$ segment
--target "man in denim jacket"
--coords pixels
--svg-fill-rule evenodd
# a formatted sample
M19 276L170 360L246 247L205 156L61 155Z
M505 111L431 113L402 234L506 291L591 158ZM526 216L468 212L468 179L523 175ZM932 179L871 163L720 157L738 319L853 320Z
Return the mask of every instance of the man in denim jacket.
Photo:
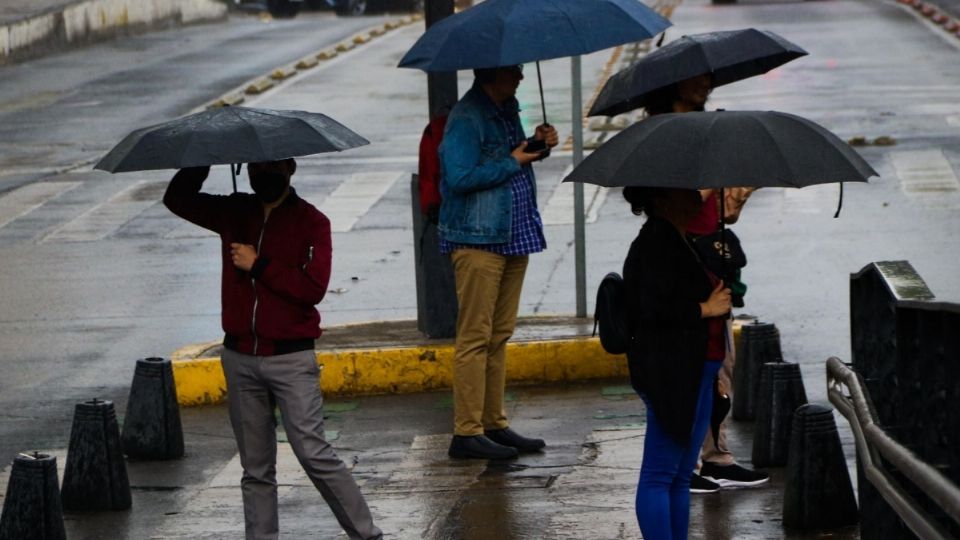
M520 121L516 90L523 77L521 66L475 70L475 83L451 111L439 150L442 168L439 233L441 252L452 256L459 306L453 379L454 393L454 435L448 454L455 458L501 459L516 457L519 452L535 452L546 446L543 440L523 437L509 428L504 407L505 366L505 346L515 327L522 285L529 254L544 250L546 246L541 219L537 209L535 181L531 163L546 156L559 141L555 128L546 124L537 127L533 140L526 140ZM545 144L544 150L527 151L528 144Z

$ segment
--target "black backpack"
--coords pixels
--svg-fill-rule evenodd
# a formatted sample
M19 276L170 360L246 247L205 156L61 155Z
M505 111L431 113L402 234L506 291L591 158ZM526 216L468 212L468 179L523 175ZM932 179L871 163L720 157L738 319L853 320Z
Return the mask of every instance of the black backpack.
M632 338L629 328L625 303L626 297L624 280L619 274L612 272L605 276L598 287L595 311L595 321L593 335L597 334L598 329L601 344L604 350L612 354L623 354L627 352Z

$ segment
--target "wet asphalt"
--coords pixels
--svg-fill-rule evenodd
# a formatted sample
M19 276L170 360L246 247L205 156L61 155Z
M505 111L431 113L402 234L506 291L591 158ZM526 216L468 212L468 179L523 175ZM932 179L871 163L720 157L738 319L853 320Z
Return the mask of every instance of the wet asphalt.
M0 69L0 198L18 188L42 183L62 191L0 226L0 367L0 456L31 449L62 451L67 445L73 404L92 397L113 399L122 412L135 358L165 354L185 344L216 339L220 332L217 240L185 228L157 202L169 173L112 176L89 170L89 165L131 129L182 114L245 81L385 19L344 19L315 14L289 21L266 23L252 18L128 38ZM677 7L670 35L749 26L771 29L807 48L812 54L766 76L715 90L709 107L775 109L809 116L844 138L893 136L896 146L869 145L859 149L882 176L869 184L847 186L842 217L834 221L835 187L757 192L736 228L751 260L744 277L750 288L745 311L779 325L786 359L801 364L810 401L825 403L823 360L829 356L849 357L847 276L874 260L909 259L941 300L960 299L956 173L960 168L960 73L956 69L959 47L892 1L744 2L724 8L690 0ZM511 412L519 429L547 438L551 451L513 466L459 470L444 459L441 446L449 430L449 393L356 398L343 412L328 411L340 454L353 459L376 511L406 537L481 538L567 538L636 538L630 509L638 448L605 434L611 426L635 442L642 418L642 409L629 393L612 400L602 390L623 381L605 384L516 390ZM325 111L375 143L353 153L304 159L294 184L320 204L357 173L403 178L416 169L415 150L424 123L426 87L422 74L392 69L419 32L412 28L397 32L253 102L261 106ZM130 463L135 509L129 513L67 516L72 538L168 537L181 519L226 531L208 537L236 537L236 504L194 516L190 505L232 461L235 451L222 407L183 410L188 456L169 464ZM393 181L350 228L335 234L334 278L321 310L326 324L415 317L409 187L404 179ZM692 536L706 538L780 537L777 485L767 490L694 498ZM523 314L571 313L574 307L572 226L562 219L547 226L548 251L532 259L520 309ZM638 221L613 192L594 194L595 211L587 230L588 284L619 268ZM291 484L287 515L294 538L334 536L330 515L301 479ZM400 473L415 441L425 463L469 477L468 488L423 494ZM568 62L544 63L547 105L562 137L570 133ZM563 204L561 177L570 157L560 152L537 168L541 205ZM610 52L584 57L584 95L590 97ZM526 126L539 122L536 88L527 80L520 93ZM591 469L591 446L611 445L604 476ZM734 449L743 460L749 455L749 426L742 426ZM227 193L230 175L214 170L208 189ZM929 165L938 183L933 190L915 173L916 164ZM584 487L601 476L607 482L599 494ZM849 463L853 455L848 432L841 429Z

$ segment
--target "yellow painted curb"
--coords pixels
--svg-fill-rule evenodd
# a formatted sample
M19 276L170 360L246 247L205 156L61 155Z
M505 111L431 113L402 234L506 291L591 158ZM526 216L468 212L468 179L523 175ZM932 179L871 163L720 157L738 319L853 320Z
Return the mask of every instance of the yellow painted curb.
M338 55L338 51L334 48L329 48L331 49L326 49L321 51L316 54L316 60L326 60L334 58Z
M208 106L208 109L216 108L226 106L233 106L238 105L244 102L245 98L244 94L240 93L236 93L228 95L222 97Z
M296 69L288 67L281 67L283 68L278 68L272 71L269 77L276 81L281 81L292 77L297 74Z
M309 56L301 59L295 64L296 69L303 70L310 69L317 66L319 62L318 58L313 56Z
M248 85L245 91L248 94L254 94L252 95L260 94L268 90L274 86L274 84L270 79L265 78L259 79Z
M385 28L381 27L379 28L375 28L369 31L368 35L372 38L378 37L383 35L385 34L387 30Z
M354 36L352 40L356 45L365 44L371 40L371 36L368 34L359 34Z
M344 41L339 43L335 46L335 50L339 52L345 52L350 50L354 48L355 44L351 41Z
M415 347L384 349L350 349L330 351L317 351L317 363L322 366L321 387L326 395L349 395L395 393L409 393L449 388L452 382L453 344L447 344L434 347ZM508 383L544 383L620 377L628 376L626 358L605 353L597 338L575 338L571 339L508 343L506 375ZM173 353L172 362L179 403L183 406L195 406L224 402L226 395L226 385L219 358L196 358L218 343L214 343L187 346Z

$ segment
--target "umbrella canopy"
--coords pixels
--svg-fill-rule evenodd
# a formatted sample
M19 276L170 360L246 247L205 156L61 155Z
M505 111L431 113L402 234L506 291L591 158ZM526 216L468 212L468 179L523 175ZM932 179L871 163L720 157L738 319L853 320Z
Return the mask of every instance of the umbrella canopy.
M706 74L712 75L712 85L716 87L761 74L797 58L808 54L804 49L774 33L750 28L741 30L712 32L685 36L649 54L631 66L613 75L604 86L590 110L587 116L613 116L644 106L646 98L654 91L693 77Z
M272 161L294 157L343 150L369 144L367 140L324 114L301 111L272 110L230 106L212 109L132 132L96 164L95 168L115 173L120 172L166 169L178 169L188 167Z
M616 135L591 154L565 178L564 182L585 182L609 187L626 186L674 187L694 189L743 186L752 187L797 187L825 183L863 181L877 174L855 150L825 128L809 120L791 114L772 111L716 111L662 114L647 118Z
M400 61L399 67L417 68L426 71L449 71L508 66L549 59L586 54L626 43L648 39L670 26L670 22L638 0L487 0L477 5L439 21L426 31Z

